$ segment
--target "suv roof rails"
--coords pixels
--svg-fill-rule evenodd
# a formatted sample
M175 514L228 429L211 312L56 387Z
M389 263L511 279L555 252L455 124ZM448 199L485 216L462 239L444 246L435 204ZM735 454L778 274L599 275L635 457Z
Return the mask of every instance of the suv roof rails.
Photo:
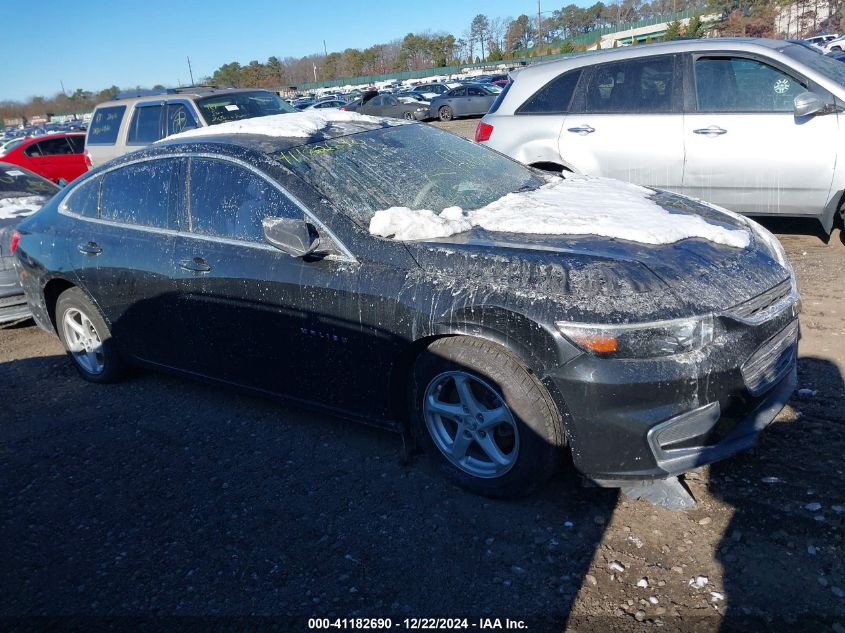
M189 93L198 90L219 90L220 86L199 84L199 85L184 86L177 88L147 89L123 91L116 94L112 100L150 96Z

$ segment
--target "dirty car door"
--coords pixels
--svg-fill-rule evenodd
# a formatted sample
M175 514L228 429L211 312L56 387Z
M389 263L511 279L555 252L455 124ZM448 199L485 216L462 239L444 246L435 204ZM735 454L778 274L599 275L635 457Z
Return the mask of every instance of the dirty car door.
M153 363L176 366L182 353L176 336L175 297L175 279L171 273L184 174L185 159L166 158L145 161L120 167L88 180L74 190L63 204L63 211L78 218L69 229L68 256L73 268L71 272L80 286L91 295L110 324L114 340L125 353Z
M261 221L267 217L305 218L303 210L268 178L242 165L219 159L192 158L190 169L190 232L179 235L176 264L180 272L180 309L186 345L192 349L189 369L199 374L326 406L383 414L379 400L384 400L384 394L368 394L366 389L345 388L344 384L365 383L356 370L362 350L370 349L372 334L343 315L353 305L356 316L361 308L355 294L360 270L351 258L333 257L295 258L265 242ZM343 367L342 376L332 373Z

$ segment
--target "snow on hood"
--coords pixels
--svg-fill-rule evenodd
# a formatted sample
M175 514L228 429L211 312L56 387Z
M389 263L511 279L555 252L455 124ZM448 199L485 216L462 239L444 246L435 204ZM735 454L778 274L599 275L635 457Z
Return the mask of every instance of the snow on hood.
M28 196L4 198L0 198L0 219L7 219L22 218L31 215L42 207L50 197L38 195L36 196Z
M299 112L270 115L227 122L189 130L168 136L166 140L213 135L236 134L262 135L276 137L308 138L330 126L348 126L359 129L363 123L369 128L372 124L381 125L393 125L402 124L397 120L390 120L383 118L364 115L355 112L336 109L315 109Z
M392 237L397 240L420 240L445 237L478 227L495 232L559 235L595 235L657 245L674 243L687 238L700 238L733 247L744 248L750 244L749 231L732 229L706 220L701 216L689 213L671 213L650 198L655 192L645 187L605 178L585 176L571 176L565 179L558 179L535 190L508 194L485 206L472 211L450 206L439 213L429 210L413 210L406 207L395 207L377 211L370 221L369 233L382 237Z

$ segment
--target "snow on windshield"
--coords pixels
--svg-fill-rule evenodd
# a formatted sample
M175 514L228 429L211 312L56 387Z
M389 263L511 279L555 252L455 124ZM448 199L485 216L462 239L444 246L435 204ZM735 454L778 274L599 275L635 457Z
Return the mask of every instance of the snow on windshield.
M0 198L0 219L9 219L25 217L32 214L43 206L49 198L48 196L23 196L17 197Z
M649 198L655 191L640 186L605 178L582 176L571 176L545 185L535 190L508 194L479 209L465 211L459 207L449 207L438 213L431 210L413 210L406 207L394 207L377 211L370 221L369 233L381 237L391 237L397 240L418 240L445 237L478 227L497 232L558 235L596 235L650 244L668 244L689 238L700 238L733 247L744 248L748 246L750 237L747 231L731 229L690 213L671 213Z
M335 109L315 109L301 112L279 114L238 120L189 130L167 137L168 140L221 134L248 134L281 137L308 138L330 126L349 128L349 133L371 128L373 124L380 125L402 125L402 121L364 115L354 112Z

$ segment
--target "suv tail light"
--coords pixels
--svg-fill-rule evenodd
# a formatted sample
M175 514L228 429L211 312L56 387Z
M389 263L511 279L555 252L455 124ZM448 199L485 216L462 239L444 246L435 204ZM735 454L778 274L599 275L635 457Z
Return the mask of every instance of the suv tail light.
M348 107L346 106L341 106L339 109L343 111L348 111Z
M475 142L481 142L488 141L490 138L494 128L492 125L479 121L476 131L475 136Z
M13 231L10 242L10 248L11 254L15 253L18 247L20 241L21 235L18 231Z
M90 154L89 150L86 148L83 153L84 157L84 161L87 168L88 169L92 169L93 167L93 163Z

